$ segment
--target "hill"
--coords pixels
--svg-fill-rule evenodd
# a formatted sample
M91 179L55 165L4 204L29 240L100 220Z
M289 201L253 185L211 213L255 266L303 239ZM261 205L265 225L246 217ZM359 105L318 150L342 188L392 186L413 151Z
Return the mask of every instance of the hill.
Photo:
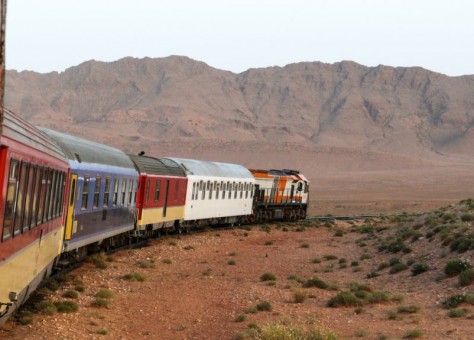
M460 199L469 195L460 194L472 180L474 137L474 76L450 77L417 67L410 68L382 66L368 67L349 61L332 64L309 62L259 69L254 69L238 74L216 69L186 57L173 56L159 59L126 58L113 62L88 61L59 73L44 73L7 71L6 106L36 124L71 133L115 146L133 153L141 151L158 156L170 155L242 163L248 167L297 168L307 173L309 178L316 181L332 181L325 174L340 176L335 181L372 172L369 177L362 175L361 185L366 187L374 177L378 182L389 177L388 184L398 176L405 176L403 188L412 187L409 183L428 172L438 170L432 181L441 182L441 191ZM454 180L460 176L466 181L444 188L443 180ZM392 173L393 177L379 171Z

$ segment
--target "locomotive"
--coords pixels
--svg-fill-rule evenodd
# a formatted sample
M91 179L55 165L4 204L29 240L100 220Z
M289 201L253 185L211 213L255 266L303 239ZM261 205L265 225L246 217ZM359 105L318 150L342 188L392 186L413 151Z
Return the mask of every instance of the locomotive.
M176 230L180 231L212 225L254 223L276 220L297 220L306 218L309 195L309 181L296 170L250 170L241 165L172 157L158 158L141 155L128 155L119 149L49 129L32 126L12 112L5 110L0 147L0 325L4 322L17 306L21 305L43 280L60 267L83 259L91 252L127 244L136 239L151 237L165 231Z

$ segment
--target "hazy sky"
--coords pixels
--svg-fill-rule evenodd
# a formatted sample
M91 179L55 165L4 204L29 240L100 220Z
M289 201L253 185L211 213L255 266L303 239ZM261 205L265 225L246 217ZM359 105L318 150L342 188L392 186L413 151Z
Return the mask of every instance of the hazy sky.
M418 66L449 75L474 74L474 0L462 0L280 0L126 0L8 0L7 21L7 69L30 70L41 72L60 71L88 60L113 61L127 56L140 57L165 57L171 55L183 55L206 63L213 67L239 73L250 68L274 66L304 61L320 61L328 63L351 60L364 65Z

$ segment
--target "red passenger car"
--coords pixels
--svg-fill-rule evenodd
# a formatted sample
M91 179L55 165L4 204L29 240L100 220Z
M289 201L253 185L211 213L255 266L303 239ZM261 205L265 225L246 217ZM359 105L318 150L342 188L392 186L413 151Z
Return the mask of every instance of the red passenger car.
M174 161L167 159L158 159L151 157L129 155L140 174L139 179L139 187L136 200L137 212L137 229L140 235L151 235L154 231L159 229L180 227L184 217L187 181L186 175L183 169Z
M15 307L21 305L36 288L40 281L51 273L53 264L62 248L64 193L68 172L68 164L64 153L47 136L8 110L4 110L0 139L0 326Z

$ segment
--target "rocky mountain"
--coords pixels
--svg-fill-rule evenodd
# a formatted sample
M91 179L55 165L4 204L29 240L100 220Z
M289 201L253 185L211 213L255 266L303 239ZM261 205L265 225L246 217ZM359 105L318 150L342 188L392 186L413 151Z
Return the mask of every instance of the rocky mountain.
M281 157L278 151L287 156L295 150L310 153L328 149L332 152L354 154L354 160L360 160L358 153L362 153L365 159L382 155L388 163L406 159L417 160L435 157L459 155L465 160L474 161L474 76L450 77L417 67L368 67L349 61L332 64L309 62L259 69L254 69L238 74L220 70L186 57L172 56L166 58L152 59L125 58L114 62L88 61L59 73L7 72L5 105L33 123L72 133L120 147L130 152L142 150L154 154L170 154L182 156L213 155L220 160L227 160L228 151L260 153L265 150L274 157Z

